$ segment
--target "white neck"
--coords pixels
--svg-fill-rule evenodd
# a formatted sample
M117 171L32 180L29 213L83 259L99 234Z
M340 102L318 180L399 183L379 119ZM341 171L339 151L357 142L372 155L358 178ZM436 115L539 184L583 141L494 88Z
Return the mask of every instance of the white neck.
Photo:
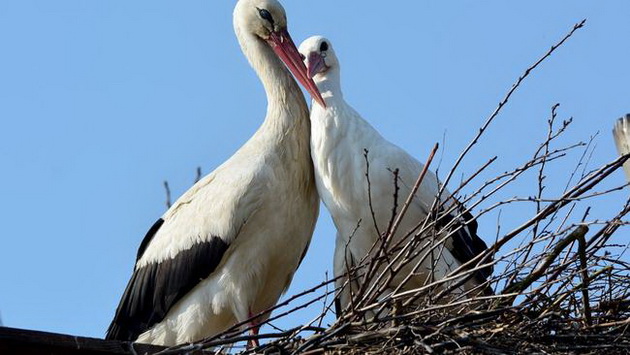
M339 67L334 67L327 70L326 72L316 75L314 79L316 84L322 95L327 105L332 105L335 103L343 100L343 93L341 88L340 77L340 71Z
M296 123L301 123L295 121L305 120L308 116L308 111L304 97L298 85L288 70L282 62L276 55L268 44L256 36L245 32L236 26L236 33L243 52L259 77L265 89L268 101L267 114L263 127L270 125L282 130L285 130Z

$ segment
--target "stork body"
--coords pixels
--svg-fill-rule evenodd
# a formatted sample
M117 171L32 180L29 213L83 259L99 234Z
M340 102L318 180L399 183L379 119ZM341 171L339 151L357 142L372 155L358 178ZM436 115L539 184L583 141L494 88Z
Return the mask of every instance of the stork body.
M613 135L617 149L620 155L625 155L630 153L630 113L625 116L617 120L613 129ZM627 179L630 183L630 159L624 163L624 171Z
M337 232L334 268L338 288L344 285L347 267L357 263L375 250L373 246L379 239L373 219L381 233L385 232L391 219L395 192L394 171L398 170L398 206L402 205L412 189L423 168L422 164L402 149L386 140L344 100L341 88L339 62L329 40L319 36L308 38L300 47L300 51L309 71L325 100L326 107L314 103L311 112L311 148L318 190L323 201L332 216ZM477 223L467 211L461 216L462 206L457 206L443 224L449 223L455 219L450 230L461 229L445 242L445 248L437 248L401 289L405 290L420 287L430 277L441 278L487 248L486 244L476 235ZM393 238L394 242L421 223L430 211L439 190L438 180L435 174L429 171L423 181L397 231ZM469 281L464 288L470 288L485 281L492 269L484 269ZM410 262L398 275L391 284L395 288L412 272L415 262ZM357 292L352 283L340 293L341 306L346 307L349 303L351 291ZM365 172L369 174L370 183L369 190ZM446 190L443 195L443 201L450 195ZM372 210L369 201L368 192L371 192Z
M321 99L312 81L306 79L306 70L286 29L286 18L283 7L275 0L239 0L234 11L235 31L245 55L261 79L268 96L267 116L258 131L227 161L181 196L148 232L139 249L135 268L107 334L107 338L171 346L209 337L272 307L287 288L310 242L318 212L318 201L309 149L310 128L306 103L301 91L287 68L291 70L313 95ZM254 321L253 326L267 318L268 314Z

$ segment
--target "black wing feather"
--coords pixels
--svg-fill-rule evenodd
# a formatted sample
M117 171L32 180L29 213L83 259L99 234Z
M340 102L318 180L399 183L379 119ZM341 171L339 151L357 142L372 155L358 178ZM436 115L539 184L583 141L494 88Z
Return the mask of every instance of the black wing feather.
M461 218L461 222L453 223L450 228L459 230L451 235L452 248L448 249L458 261L462 263L466 263L486 250L488 245L477 235L478 225L477 221L469 211L465 211L462 205L460 205L461 215L445 214L441 215L438 221L438 225L441 228L449 224L456 218ZM488 266L479 270L474 273L475 278L480 282L484 282L493 274L493 266ZM486 257L481 263L488 261Z
M206 278L216 269L229 245L222 238L214 236L208 240L194 245L189 249L181 251L173 258L157 263L150 263L140 268L135 269L123 295L113 320L107 332L106 339L133 341L140 335L164 319L169 310L185 295L201 281ZM140 258L152 238L164 222L161 218L153 226L141 244L137 257Z
M141 258L150 242L164 222L164 218L159 218L153 225L149 230L143 239L141 243L137 253L136 262Z

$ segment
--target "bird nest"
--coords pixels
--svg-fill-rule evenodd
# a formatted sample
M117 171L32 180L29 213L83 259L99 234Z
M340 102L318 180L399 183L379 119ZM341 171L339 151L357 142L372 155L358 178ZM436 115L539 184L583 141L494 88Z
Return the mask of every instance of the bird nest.
M263 353L298 354L341 354L486 353L490 354L521 353L630 353L630 264L622 260L626 246L618 232L627 223L623 220L630 211L625 185L611 186L608 178L623 166L629 156L624 156L591 170L587 168L593 148L593 140L563 145L561 139L571 126L571 118L558 123L556 104L548 120L546 136L531 157L509 171L494 176L470 188L497 160L493 157L462 181L453 195L470 209L481 209L477 217L524 204L533 206L534 214L519 214L524 217L511 230L504 232L497 226L496 239L488 249L441 279L427 280L423 286L410 289L394 287L390 284L402 267L417 259L417 253L431 254L423 241L436 240L428 249L437 251L455 230L441 218L448 209L444 198L434 201L433 212L402 240L395 243L390 239L406 209L409 197L395 195L391 222L375 247L374 257L366 258L348 272L350 281L359 281L359 288L348 307L337 310L335 320L323 327L323 320L335 307L335 294L349 282L339 286L335 279L324 281L310 289L291 297L257 317L273 313L267 322L273 322L308 307L322 307L321 316L292 329L264 332L258 335L247 335L246 321L221 334L198 343L165 350L162 354L241 352L245 354ZM521 76L482 126L443 180L444 185L448 184L463 159L479 141L519 86L538 66L585 24L579 23ZM568 172L561 188L553 190L546 178L548 170L574 156L577 160L574 170ZM525 197L495 198L519 180L533 177L535 189ZM494 275L476 289L457 293L461 285L478 271L494 267ZM611 196L622 196L617 207L606 205L604 211L618 211L603 218L590 217L601 213L603 205L595 202ZM255 347L241 346L254 338L262 344ZM553 183L563 179L555 173ZM464 197L461 191L475 191ZM416 189L422 181L422 174L416 184ZM432 163L432 153L425 166Z

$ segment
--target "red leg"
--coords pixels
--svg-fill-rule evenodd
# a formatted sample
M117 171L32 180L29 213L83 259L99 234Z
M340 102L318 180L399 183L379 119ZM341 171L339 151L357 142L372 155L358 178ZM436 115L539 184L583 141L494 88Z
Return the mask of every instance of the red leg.
M258 321L252 320L249 324L251 328L250 331L250 335L255 336L259 334L260 327L257 322ZM248 348L254 348L259 346L260 345L258 339L252 339L248 341ZM254 316L253 315L250 310L249 316L250 318Z

